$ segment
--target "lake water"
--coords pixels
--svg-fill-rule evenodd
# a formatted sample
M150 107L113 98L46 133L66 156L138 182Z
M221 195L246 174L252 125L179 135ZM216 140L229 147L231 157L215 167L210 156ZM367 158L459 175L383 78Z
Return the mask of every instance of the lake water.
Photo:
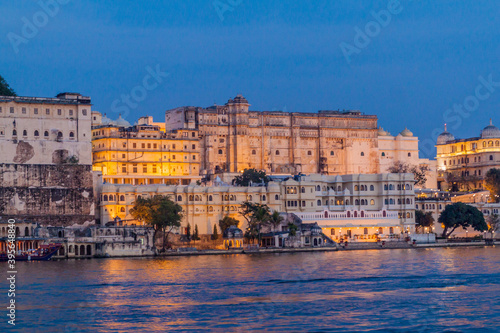
M310 253L182 257L162 259L102 259L23 263L18 263L17 323L16 330L22 332L150 332L173 331L200 332L208 331L227 332L267 331L348 332L500 332L500 247L481 248L472 248L383 250ZM6 310L3 310L0 332L6 331ZM2 309L7 301L6 288L2 288Z

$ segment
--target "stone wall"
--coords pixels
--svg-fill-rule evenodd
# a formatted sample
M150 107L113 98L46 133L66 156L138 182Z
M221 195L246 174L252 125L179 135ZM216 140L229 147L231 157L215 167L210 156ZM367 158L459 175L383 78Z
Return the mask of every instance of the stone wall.
M90 165L74 165L70 164L56 165L34 165L0 164L0 216L7 218L25 219L37 222L43 225L66 226L94 221L94 196L92 174Z

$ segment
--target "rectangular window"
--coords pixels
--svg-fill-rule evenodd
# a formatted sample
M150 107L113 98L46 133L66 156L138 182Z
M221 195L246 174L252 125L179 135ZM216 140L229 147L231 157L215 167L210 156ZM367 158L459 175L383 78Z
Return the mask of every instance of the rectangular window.
M152 172L155 173L157 173L157 168L156 164L153 164L152 168Z
M126 157L126 155L124 154L122 154L122 158L125 159Z
M50 115L50 109L46 109L46 115Z
M145 143L142 143L141 147L144 149L145 147Z
M62 110L60 109L58 109L57 112L58 115L62 115Z
M176 150L174 149L176 149L176 145L174 144L173 143L172 149Z
M194 150L196 149L196 145L193 144L192 147L193 151Z
M26 108L24 106L22 109L22 114L26 114L27 112Z
M14 107L10 107L10 113L13 114L14 112Z
M147 164L143 164L143 173L147 173Z
M122 173L126 173L127 171L126 164L123 164L122 167Z
M183 135L183 137L188 137L188 133L186 132L184 132Z
M137 164L133 164L133 173L137 173Z
M194 161L195 159L196 161L196 156L195 155L192 156Z
M0 107L0 113L2 113L2 107Z
M69 116L73 116L73 110L69 110Z
M148 150L149 149L151 148L151 144L149 142L147 146L148 146Z
M34 114L38 114L38 108L34 108Z
M123 148L126 148L126 143L124 141L122 144Z
M133 143L133 148L136 148L136 143Z
M175 160L176 159L176 155L172 155L172 160Z
M157 143L153 144L153 148L156 149L157 149L157 144L155 144Z
M82 115L86 116L87 114L87 110L85 109L82 110Z

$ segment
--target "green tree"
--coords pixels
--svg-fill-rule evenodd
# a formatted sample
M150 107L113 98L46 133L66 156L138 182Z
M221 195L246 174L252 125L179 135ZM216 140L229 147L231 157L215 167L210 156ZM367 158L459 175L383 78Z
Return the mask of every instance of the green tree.
M196 223L195 226L192 238L196 243L196 240L200 240L198 227Z
M417 227L423 228L422 229L422 230L426 227L430 227L430 228L434 225L434 221L435 221L432 215L432 212L424 212L420 210L416 210L415 213L415 220Z
M291 222L288 224L288 228L290 236L294 237L294 235L295 237L298 229L297 225L295 225L295 224Z
M0 96L17 96L17 94L15 92L9 85L4 78L0 75Z
M165 241L168 240L169 235L174 228L180 227L183 215L182 212L182 207L173 201L167 196L158 195L151 198L145 198L140 197L134 202L134 206L130 212L134 218L140 221L153 226L155 230L155 239L158 232L162 231L162 249L164 252L166 246Z
M488 229L488 228L483 215L477 208L463 203L458 202L450 205L447 205L439 217L438 221L444 225L443 230L442 237L447 238L459 227L461 227L465 230L471 226L474 230L482 232Z
M261 240L261 230L263 225L269 223L270 215L270 208L266 205L259 204L246 201L247 202L242 203L241 208L240 214L246 219L248 226L247 230L245 233L245 238L253 240L258 239L259 245Z
M237 228L240 222L236 219L228 216L224 216L220 221L219 219L219 226L221 230L221 233L224 233L226 229L230 228L229 227L235 225ZM216 232L216 228L214 224L214 229Z
M274 233L275 232L277 227L279 227L283 220L283 218L278 211L274 211L269 217L268 222L272 227Z
M500 169L493 168L487 171L485 178L485 187L489 192L490 190L490 195L491 201L496 202L500 202Z
M265 171L259 171L254 168L250 168L252 169L245 169L242 174L239 175L234 178L234 184L238 186L248 186L252 183L253 184L265 183L266 185L269 181L269 177L266 175Z
M219 238L218 230L216 225L214 224L213 232L211 236L211 239L214 241L218 240Z
M186 230L186 238L189 243L190 243L192 235L191 234L191 227L189 223L188 224Z
M414 173L414 184L418 186L423 186L427 180L427 176L430 171L429 167L426 165L420 165L418 166L399 161L395 161L388 169L388 173Z

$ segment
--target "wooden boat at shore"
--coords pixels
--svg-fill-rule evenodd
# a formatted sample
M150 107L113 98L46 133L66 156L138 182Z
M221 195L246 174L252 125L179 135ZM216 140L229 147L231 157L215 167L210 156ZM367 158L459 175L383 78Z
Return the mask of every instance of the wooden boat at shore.
M62 245L60 244L50 244L46 245L40 245L37 249L17 252L13 260L20 261L46 261L50 260L52 256L58 252ZM7 253L0 253L0 262L9 260Z

